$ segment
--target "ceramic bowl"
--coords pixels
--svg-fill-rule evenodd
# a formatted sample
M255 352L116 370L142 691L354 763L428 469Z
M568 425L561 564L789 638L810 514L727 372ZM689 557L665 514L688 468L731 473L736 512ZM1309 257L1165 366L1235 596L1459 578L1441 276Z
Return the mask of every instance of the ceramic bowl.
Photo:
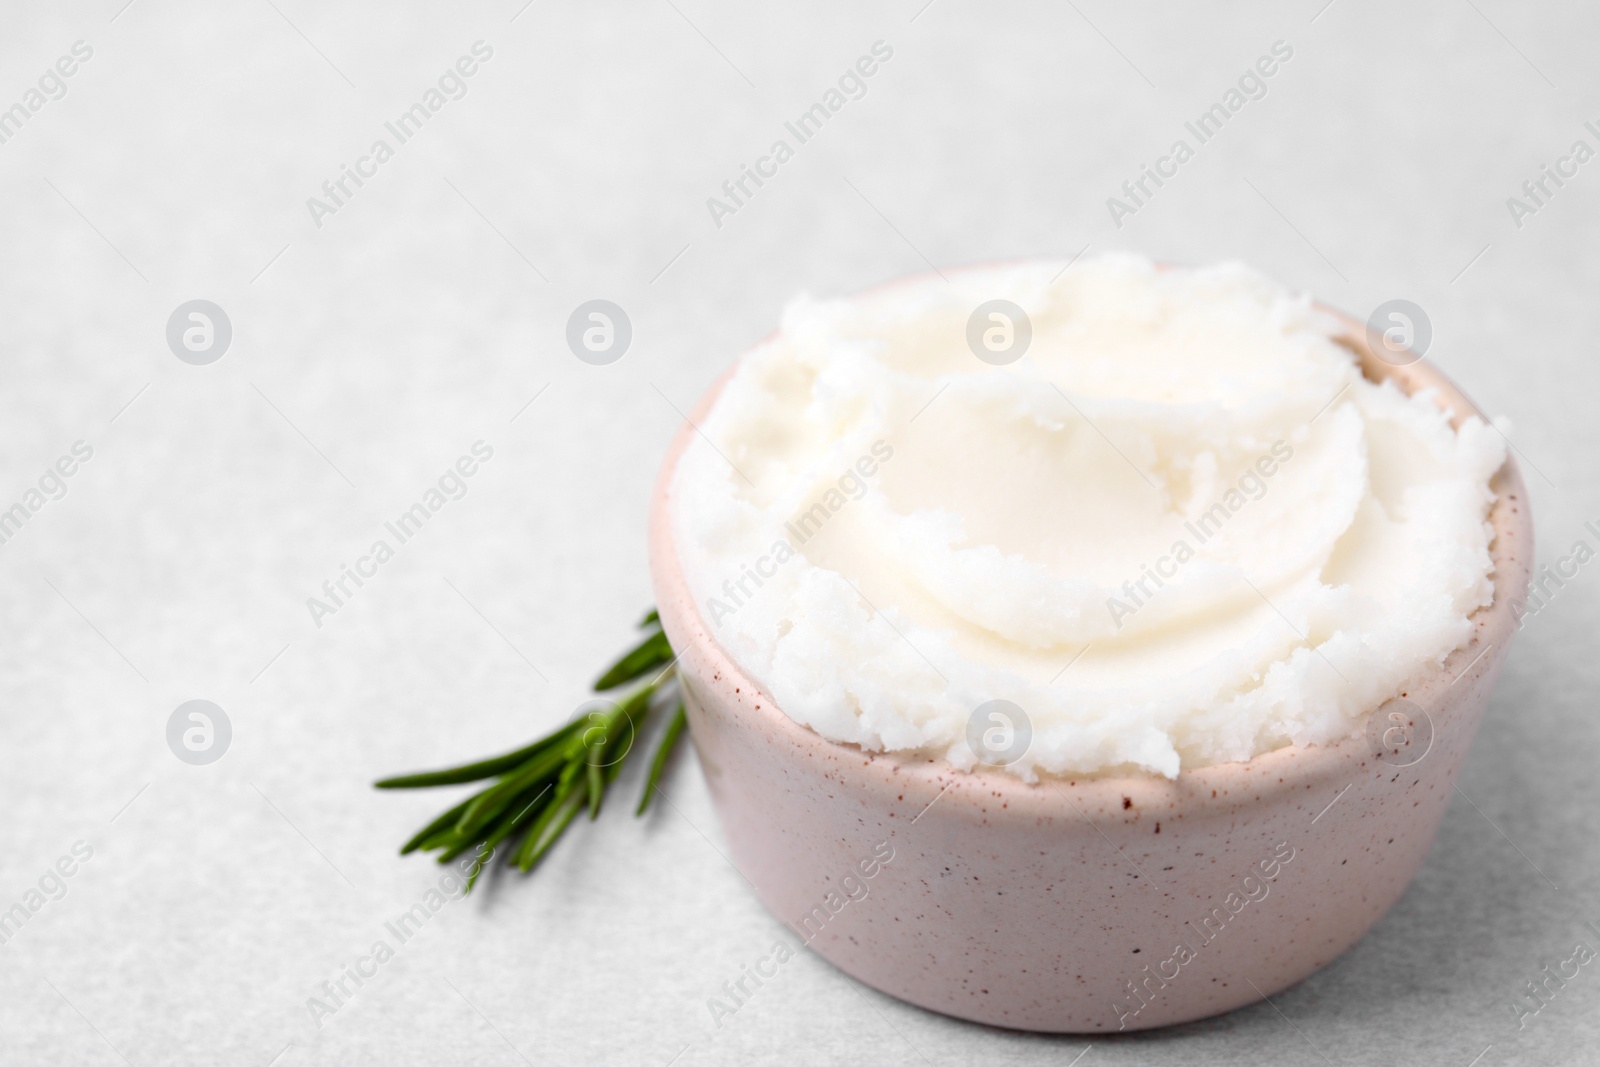
M672 537L672 472L696 429L686 424L667 455L653 500L650 538L652 583L665 631L677 652L690 729L732 857L767 908L813 950L855 979L918 1006L984 1024L1038 1031L1096 1033L1156 1027L1206 1017L1258 1001L1301 980L1354 945L1398 900L1426 857L1511 642L1527 589L1533 541L1525 487L1510 458L1494 479L1494 603L1475 612L1473 637L1423 680L1375 711L1367 735L1330 746L1288 746L1244 761L1182 772L1175 781L1149 776L1024 781L1001 772L962 772L940 759L868 752L826 739L788 718L716 642L688 592ZM1370 379L1391 378L1408 391L1432 385L1456 421L1477 409L1425 361L1395 367L1373 355L1362 325L1341 315L1350 330L1344 341ZM721 382L700 401L691 421L705 417Z

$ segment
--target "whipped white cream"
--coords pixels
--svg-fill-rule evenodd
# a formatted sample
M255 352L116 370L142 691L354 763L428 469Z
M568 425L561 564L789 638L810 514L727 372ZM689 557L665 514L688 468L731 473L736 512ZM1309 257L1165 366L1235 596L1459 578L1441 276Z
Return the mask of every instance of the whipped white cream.
M1141 770L1174 777L1183 769L1243 759L1292 743L1330 743L1359 733L1372 710L1469 638L1469 614L1492 599L1488 481L1504 460L1504 438L1475 418L1454 430L1434 399L1365 380L1330 316L1239 264L1170 272L1129 256L1076 263L1032 263L920 278L842 301L794 301L775 336L741 359L680 461L672 487L674 535L688 583L712 634L789 716L828 738L876 750L928 752L964 768L1000 762L1020 776ZM975 710L999 699L1022 709L1027 743L1000 758L969 740ZM979 359L968 339L973 309L1000 298L1023 308L1028 326L981 317L975 336L1001 348L1032 330L1020 360Z

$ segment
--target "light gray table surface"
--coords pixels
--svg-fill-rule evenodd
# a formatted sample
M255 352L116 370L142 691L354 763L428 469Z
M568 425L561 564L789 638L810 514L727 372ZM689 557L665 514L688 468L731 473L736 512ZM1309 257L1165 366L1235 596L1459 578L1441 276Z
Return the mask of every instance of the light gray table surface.
M1237 258L1362 316L1393 297L1425 308L1434 332L1429 356L1509 429L1530 485L1545 562L1566 555L1600 513L1595 405L1600 160L1588 162L1520 219L1506 203L1600 121L1600 12L1582 5L1475 0L1214 5L898 3L757 5L670 0L584 5L548 0L421 5L72 0L10 9L0 31L0 109L21 103L0 153L0 511L22 502L30 517L0 548L0 904L28 914L0 948L0 1064L873 1064L1579 1064L1600 1060L1600 962L1520 1026L1510 1007L1521 984L1583 942L1600 949L1596 684L1600 565L1584 567L1522 631L1427 865L1399 905L1355 950L1271 1003L1169 1031L1094 1040L1001 1032L930 1014L852 985L809 954L718 1028L706 1005L779 931L731 865L692 753L672 767L667 806L640 822L627 816L636 770L597 825L579 824L539 874L444 907L327 1018L307 1006L437 882L437 868L394 850L441 798L375 793L374 777L509 748L566 717L649 600L643 527L652 477L683 410L801 291L835 295L932 266L1124 249L1179 263ZM481 439L493 458L337 612L314 623L307 602ZM1280 40L1294 55L1134 214L1115 221L1106 203ZM716 221L706 204L880 40L893 57L737 211ZM570 311L593 297L616 301L633 322L630 350L610 367L580 363L563 341ZM165 733L174 709L193 698L216 702L232 727L225 756L200 767L176 759ZM167 345L168 316L194 298L223 308L233 339L216 363L186 364ZM492 53L404 144L385 130L481 40ZM32 512L28 492L79 441L93 456ZM370 175L327 213L307 201L358 163ZM58 82L45 74L80 41L92 54ZM395 150L381 165L359 163L381 137Z

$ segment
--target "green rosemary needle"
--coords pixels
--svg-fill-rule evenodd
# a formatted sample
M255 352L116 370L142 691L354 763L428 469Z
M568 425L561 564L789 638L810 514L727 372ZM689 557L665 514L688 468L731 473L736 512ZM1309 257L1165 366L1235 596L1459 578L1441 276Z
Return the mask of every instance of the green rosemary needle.
M600 693L632 686L617 702L576 719L528 745L502 755L451 768L386 778L374 783L380 789L425 788L496 779L492 784L436 817L400 847L401 855L417 851L438 852L441 864L472 850L477 855L468 875L467 891L471 890L489 859L508 839L520 834L507 856L508 863L528 872L546 855L581 810L587 809L590 819L598 818L605 790L618 775L645 720L674 678L675 656L660 625L658 613L652 610L638 625L647 635L600 676L593 689ZM676 708L655 749L635 815L643 815L685 727L687 717L680 691L674 690Z

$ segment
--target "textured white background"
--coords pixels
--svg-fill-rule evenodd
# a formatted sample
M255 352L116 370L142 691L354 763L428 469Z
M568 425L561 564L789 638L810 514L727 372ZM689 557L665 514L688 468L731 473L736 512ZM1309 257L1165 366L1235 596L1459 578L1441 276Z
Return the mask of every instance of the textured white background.
M667 807L633 821L634 773L596 826L579 824L540 873L447 907L320 1030L305 1005L434 882L436 869L393 849L444 797L373 792L373 777L507 748L564 719L648 600L643 523L654 470L679 414L798 290L838 294L933 265L1122 248L1189 263L1236 256L1360 315L1395 296L1423 305L1434 323L1433 358L1488 410L1511 416L1548 560L1565 553L1600 509L1594 412L1599 160L1517 230L1504 200L1600 119L1599 14L1578 4L1343 0L1247 5L989 4L951 0L759 6L691 0L383 5L76 0L9 8L0 31L0 108L81 38L95 56L0 152L0 500L7 507L79 438L95 456L0 554L0 908L9 907L78 839L95 855L0 951L0 1063L165 1064L714 1063L1067 1064L1088 1041L988 1031L855 990L819 959L801 957L719 1030L705 1001L768 949L779 929L718 852L721 835L691 753L674 764ZM1597 1056L1600 961L1519 1031L1508 1007L1520 984L1582 940L1600 949L1594 715L1600 564L1591 564L1523 632L1440 837L1411 892L1360 947L1276 1001L1168 1032L1095 1041L1081 1063L1585 1063ZM451 504L321 630L304 603L480 437L496 449L464 500ZM1104 201L1280 38L1295 57L1150 204L1117 230ZM895 57L749 204L718 230L704 202L880 38ZM345 208L316 229L304 203L479 38L495 57ZM622 362L594 369L565 349L566 315L594 296L625 306L636 334ZM226 708L235 737L220 763L192 768L167 750L164 724L179 702L200 696ZM167 315L197 296L225 307L236 335L220 363L192 368L165 347Z

